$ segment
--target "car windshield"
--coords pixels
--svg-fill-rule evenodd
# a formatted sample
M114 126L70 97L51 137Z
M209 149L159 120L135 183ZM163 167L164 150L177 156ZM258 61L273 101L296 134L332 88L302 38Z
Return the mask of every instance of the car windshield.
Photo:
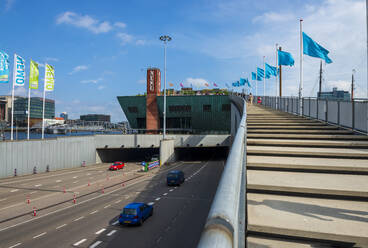
M170 174L169 173L167 177L172 178L176 178L179 176L177 174L171 173Z
M112 165L119 165L121 163L117 163L117 162Z
M123 214L128 215L136 215L136 209L124 208L123 210Z

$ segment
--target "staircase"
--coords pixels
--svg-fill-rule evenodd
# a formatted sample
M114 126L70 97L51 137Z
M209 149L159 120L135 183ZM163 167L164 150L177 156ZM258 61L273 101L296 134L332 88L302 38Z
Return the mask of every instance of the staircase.
M368 247L368 136L355 134L349 130L344 129L321 122L257 106L248 106L247 127L247 203L248 233L246 242L248 248L287 247Z

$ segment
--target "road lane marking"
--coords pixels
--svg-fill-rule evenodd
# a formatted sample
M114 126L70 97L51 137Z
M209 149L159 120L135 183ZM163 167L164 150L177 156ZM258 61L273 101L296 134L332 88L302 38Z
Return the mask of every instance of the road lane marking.
M91 215L97 213L99 211L97 210L94 211L90 213Z
M116 232L117 232L117 230L113 230L107 234L107 236L111 236L112 235Z
M62 182L62 180L56 180L56 183Z
M78 177L78 176L74 176L73 179L79 178Z
M0 201L3 201L7 199L8 198L2 198L4 199L0 199Z
M22 244L23 243L18 243L14 245L9 247L9 248L13 248Z
M127 199L131 197L128 195L124 197L126 198L124 199Z
M162 198L159 197L154 200L158 201Z
M73 183L78 183L78 181L74 181Z
M73 244L75 246L77 246L81 244L87 240L88 239L83 239Z
M38 191L34 191L30 192L30 194L38 193L36 192Z
M10 192L14 193L12 192L16 192L20 190L18 189L14 189L10 191Z
M175 189L171 189L169 191L171 192Z
M103 208L107 208L111 206L110 203L109 205L107 205Z
M162 237L161 235L156 241L156 243L159 243L161 241Z
M82 216L78 218L73 221L77 221L80 220L84 218L84 216Z
M58 229L59 229L67 225L68 224L64 224L62 225L55 228Z
M33 186L38 187L42 186L42 184L38 184Z
M123 200L119 200L115 202L116 204L121 202Z
M46 232L44 232L40 234L33 237L33 239L40 237L46 234Z
M113 223L111 224L114 225L115 225L119 223L119 220L118 220Z
M99 234L105 231L107 229L104 228L100 230L95 233L95 234Z
M165 196L169 193L165 193L163 195Z
M94 248L98 246L98 245L102 243L102 241L96 241L95 243L88 247L90 248Z

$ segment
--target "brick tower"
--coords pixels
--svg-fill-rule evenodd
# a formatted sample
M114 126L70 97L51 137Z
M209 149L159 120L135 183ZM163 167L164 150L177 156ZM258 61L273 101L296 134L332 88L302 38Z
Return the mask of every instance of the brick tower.
M159 130L160 128L159 115L158 111L157 100L157 96L160 95L161 81L161 77L160 70L157 68L151 68L147 69L147 85L146 108L146 125L147 133L153 134L158 132L153 130Z

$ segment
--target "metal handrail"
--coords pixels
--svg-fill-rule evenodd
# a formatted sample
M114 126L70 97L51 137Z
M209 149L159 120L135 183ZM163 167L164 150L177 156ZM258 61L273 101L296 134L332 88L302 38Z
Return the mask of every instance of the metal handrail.
M244 233L244 228L246 211L241 207L241 201L246 201L245 196L245 182L244 177L246 173L246 111L246 104L243 99L244 106L241 121L228 157L224 169L222 176L217 189L216 194L209 213L198 247L201 248L213 248L217 247L226 248L240 247L244 245L241 242L245 240Z

